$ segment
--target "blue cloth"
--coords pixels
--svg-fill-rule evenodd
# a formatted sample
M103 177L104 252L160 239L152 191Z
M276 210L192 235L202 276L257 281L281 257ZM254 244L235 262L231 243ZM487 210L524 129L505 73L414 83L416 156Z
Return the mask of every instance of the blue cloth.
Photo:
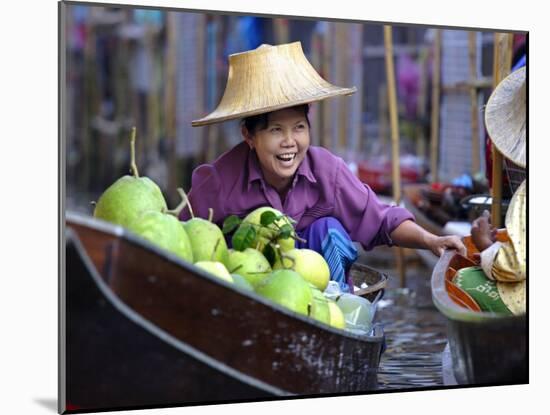
M357 250L348 233L340 222L335 217L323 217L313 222L306 228L298 232L299 237L306 240L306 242L297 241L296 247L301 249L304 248L311 249L321 254L325 259L329 266L331 278L338 283L342 291L353 293L353 285L348 275L352 264L357 260Z
M526 54L524 54L512 68L512 72L526 65Z

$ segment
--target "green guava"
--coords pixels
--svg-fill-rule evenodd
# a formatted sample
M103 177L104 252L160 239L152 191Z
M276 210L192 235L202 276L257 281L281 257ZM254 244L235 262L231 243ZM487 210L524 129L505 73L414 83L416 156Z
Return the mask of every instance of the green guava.
M298 273L307 281L311 283L317 288L322 291L326 290L330 277L330 269L324 257L315 251L308 249L298 249L296 248L284 253L283 259L277 258L273 266L273 269L292 269Z
M314 285L310 285L313 297L310 310L310 317L311 317L325 324L330 324L330 312L328 303L327 299L320 290L317 289Z
M268 227L261 226L261 214L269 210L279 216L283 214L276 209L268 206L264 206L256 209L248 214L243 220L243 223L249 223L257 226L257 234L252 246L261 252L262 252L266 244L275 236L275 232L278 230L277 226L281 227L286 224L292 225L286 216L269 225ZM286 238L280 238L274 241L280 245L280 249L284 252L294 248L295 246L295 240L291 237Z
M131 166L132 176L126 175L118 179L102 193L95 206L93 216L97 218L127 227L146 211L153 211L162 212L167 209L166 202L160 189L152 180L146 177L140 177L135 162L135 127L132 131L131 142Z
M233 279L231 275L222 263L217 261L198 261L194 265L202 269L219 278L228 282L233 282Z
M345 329L346 325L344 315L342 311L336 303L336 302L330 299L327 299L328 303L328 306L330 314L330 325L336 328L341 329Z
M272 301L293 311L307 316L309 308L313 298L312 291L309 284L297 273L291 270L278 270L273 272L256 287L256 293Z
M193 256L189 239L186 232L177 218L170 214L163 213L156 211L147 211L140 216L128 225L129 229L152 243L177 255L183 259L191 263L193 262Z
M268 276L272 271L271 267L269 263L262 253L255 249L251 248L247 248L243 251L229 250L225 264L228 270L232 273L237 273L241 275L253 286L255 286Z
M241 275L232 272L231 276L233 279L234 284L239 287L249 291L254 291L254 289L252 285Z
M194 217L183 223L183 226L188 235L193 253L193 257L196 262L201 261L216 261L225 263L227 258L228 252L227 243L221 230L216 224L204 219L198 217Z

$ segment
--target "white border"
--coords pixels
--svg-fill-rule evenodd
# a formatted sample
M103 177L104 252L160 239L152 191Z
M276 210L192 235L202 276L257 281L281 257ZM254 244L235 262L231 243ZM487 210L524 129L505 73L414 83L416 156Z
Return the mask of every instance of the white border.
M57 5L55 0L12 1L3 3L1 31L2 75L1 112L3 121L1 158L2 199L0 213L3 248L1 280L2 352L2 413L53 414L57 391L57 52ZM299 413L397 413L448 414L486 411L515 414L522 413L537 403L538 396L545 397L544 379L548 376L545 341L548 329L543 315L549 276L542 270L542 251L547 243L542 237L543 213L547 186L543 165L548 153L543 147L548 139L547 89L548 69L548 13L535 2L462 0L457 2L394 0L382 2L349 0L327 2L282 0L266 2L234 0L136 1L122 3L221 10L230 10L326 17L529 30L530 34L530 218L531 227L530 254L531 385L523 386L391 394L294 401L139 411L140 414L220 413L228 410L232 413L256 414L260 411Z

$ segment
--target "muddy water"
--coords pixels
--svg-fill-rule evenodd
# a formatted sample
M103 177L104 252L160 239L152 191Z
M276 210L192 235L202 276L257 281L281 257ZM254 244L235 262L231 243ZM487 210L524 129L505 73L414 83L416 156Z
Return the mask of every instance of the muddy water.
M406 288L399 287L399 275L395 265L395 258L393 250L388 248L379 248L369 253L362 252L359 260L386 273L390 278L383 300L379 303L376 317L376 321L383 325L386 338L387 348L381 358L378 376L379 389L405 389L443 385L441 354L447 342L446 331L446 320L433 305L431 298L430 283L431 270L419 258L414 251L408 251L406 257Z

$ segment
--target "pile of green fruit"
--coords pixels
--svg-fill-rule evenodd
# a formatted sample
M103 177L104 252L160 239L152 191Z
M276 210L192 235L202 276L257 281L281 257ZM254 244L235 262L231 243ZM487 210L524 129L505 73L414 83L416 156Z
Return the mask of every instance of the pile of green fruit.
M295 248L295 240L299 239L294 228L294 221L272 207L259 207L243 219L233 216L226 218L222 229L212 222L212 210L208 219L195 217L184 190L177 189L183 201L173 210L168 210L166 202L159 187L147 177L140 177L135 161L135 127L131 136L131 175L123 176L105 190L95 205L94 217L123 226L146 240L213 275L246 290L252 291L278 304L296 312L337 328L344 329L346 325L342 311L334 301L325 297L323 293L329 281L330 275L329 267L323 257L313 250ZM192 218L185 222L178 221L179 212L187 206ZM231 237L232 248L228 249L226 238Z

